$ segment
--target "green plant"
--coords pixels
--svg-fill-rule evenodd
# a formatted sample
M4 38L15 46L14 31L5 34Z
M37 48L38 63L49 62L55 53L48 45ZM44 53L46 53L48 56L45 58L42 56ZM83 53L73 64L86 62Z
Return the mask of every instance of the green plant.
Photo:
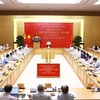
M76 36L72 42L74 43L74 46L80 47L80 45L84 45L84 43L82 43L82 39L81 36Z
M16 37L16 42L13 43L19 44L17 45L19 46L24 46L24 40L23 36L19 35Z

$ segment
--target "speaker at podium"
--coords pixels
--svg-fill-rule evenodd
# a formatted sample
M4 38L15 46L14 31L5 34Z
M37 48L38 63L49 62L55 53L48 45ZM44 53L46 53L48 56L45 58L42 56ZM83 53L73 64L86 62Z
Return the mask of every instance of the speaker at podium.
M38 35L37 32L35 36L34 36L32 40L33 40L33 48L36 49L40 48L40 43L41 39Z

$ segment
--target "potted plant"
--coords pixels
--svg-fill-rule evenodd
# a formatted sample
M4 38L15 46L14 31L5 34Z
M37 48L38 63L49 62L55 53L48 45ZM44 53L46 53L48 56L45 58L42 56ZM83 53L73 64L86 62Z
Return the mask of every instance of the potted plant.
M80 45L84 45L84 43L82 43L82 39L81 36L76 36L72 42L74 43L74 46L80 47Z
M23 36L19 35L16 37L16 42L13 43L19 44L17 45L19 46L24 46L24 40Z

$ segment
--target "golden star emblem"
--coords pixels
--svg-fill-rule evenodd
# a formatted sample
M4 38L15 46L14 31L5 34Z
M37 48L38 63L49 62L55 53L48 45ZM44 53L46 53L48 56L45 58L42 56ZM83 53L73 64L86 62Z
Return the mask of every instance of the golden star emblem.
M32 36L28 35L28 39L32 38L30 37Z

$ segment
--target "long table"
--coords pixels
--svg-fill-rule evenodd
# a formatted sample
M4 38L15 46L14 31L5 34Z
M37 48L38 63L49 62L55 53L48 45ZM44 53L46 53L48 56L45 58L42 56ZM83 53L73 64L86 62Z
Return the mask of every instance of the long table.
M47 50L50 50L49 54L50 52L49 56L50 54L50 59L54 59L56 54L58 54L63 55L74 71L85 87L88 87L88 84L94 84L94 87L100 87L100 83L99 82L100 78L98 77L94 77L93 75L89 74L89 72L85 70L85 67L81 65L78 61L79 60L75 60L69 52L68 52L64 49L57 48L53 48L47 49L49 48L46 48L42 49L37 49L35 50L35 54L41 54L42 55L42 59L47 59Z
M80 99L85 100L100 100L100 92L91 92L91 90L90 89L86 89L86 88L88 85L88 83L93 83L95 87L100 87L100 85L97 81L98 77L90 76L88 72L84 70L84 67L80 65L80 64L77 60L73 59L73 58L65 49L55 48L57 49L53 48L51 48L49 49L50 51L50 59L55 58L55 55L58 54L59 54L63 55L68 62L71 66L74 71L84 85L86 87L84 88L70 88L70 91L73 91L75 94L75 99L78 100L76 99L82 100ZM4 87L7 83L8 85L8 83L13 85L21 74L25 68L27 64L28 64L30 60L33 56L35 54L41 54L43 59L47 59L47 54L46 54L48 49L47 49L48 48L42 48L44 49L40 48L42 49L36 49L30 52L31 53L27 55L27 56L22 62L18 62L16 67L14 67L14 69L8 73L8 75L3 77L2 83L1 81L0 83L0 87ZM53 99L51 100L57 100L57 95L61 93L59 92L55 92L55 96L50 97ZM27 89L23 90L24 91L19 93L22 93L29 94L30 92L30 90L26 88ZM28 100L27 94L24 99L23 97L23 100ZM50 92L45 92L46 94L50 94Z
M5 75L1 77L0 78L0 87L4 87L6 84L10 84L14 85L16 81L22 73L31 59L33 57L34 51L33 49L21 62L16 63L16 66L12 69L14 70L9 70L7 75L5 77Z
M95 77L89 73L90 72L85 70L85 66L83 66L77 61L79 60L75 60L70 54L70 53L65 50L63 50L63 54L65 58L68 62L78 77L84 85L86 87L88 87L89 84L93 84L95 88L96 87L99 88L100 86L100 81L99 83L100 78L99 77Z
M95 57L96 55L98 59L100 57L100 53L98 52L96 52L92 50L85 50L90 53L92 53Z
M10 48L3 51L0 51L0 55L5 54L3 53L8 53L10 51L14 49Z
M74 94L75 100L100 100L100 92L92 92L88 89L84 88L72 88L68 89L71 90L69 92ZM23 100L27 100L30 98L26 95L30 94L33 95L31 94L35 94L35 91L34 93L30 93L30 89L24 89L23 91L18 94L26 94L24 98L21 99ZM60 94L62 93L60 92L53 92L55 95L56 96L51 96L51 94L52 92L48 92L44 91L44 93L50 95L52 100L57 100L57 96ZM37 93L37 92L36 91L36 93Z

